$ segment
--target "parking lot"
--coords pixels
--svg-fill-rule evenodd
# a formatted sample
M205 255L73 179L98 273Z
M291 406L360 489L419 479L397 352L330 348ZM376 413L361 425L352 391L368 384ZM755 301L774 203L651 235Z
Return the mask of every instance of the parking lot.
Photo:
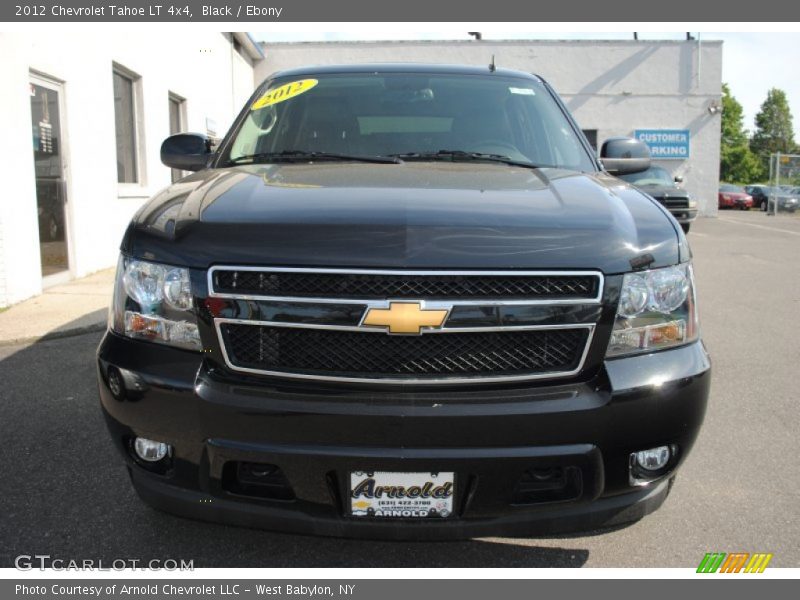
M800 567L800 472L797 449L800 430L795 383L800 366L800 218L767 217L762 213L721 212L719 219L700 219L688 235L694 252L703 334L714 364L712 394L704 428L666 503L658 512L630 526L601 534L540 539L488 539L441 543L391 543L304 537L194 522L155 512L137 500L106 431L96 395L94 353L101 335L96 333L20 346L0 347L0 446L2 491L0 504L0 567L10 567L19 554L45 554L64 559L193 559L195 567L569 567L695 567L706 551L774 552L771 566Z

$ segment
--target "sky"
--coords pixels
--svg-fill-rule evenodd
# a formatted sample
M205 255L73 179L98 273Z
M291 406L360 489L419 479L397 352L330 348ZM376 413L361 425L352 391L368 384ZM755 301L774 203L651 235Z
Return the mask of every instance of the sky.
M782 89L787 93L793 117L796 141L800 142L800 77L797 72L800 61L800 32L787 33L769 31L756 33L706 32L699 34L701 40L723 40L723 70L722 81L728 83L735 98L744 106L745 126L751 133L755 128L754 119L770 88L775 87ZM449 39L470 39L466 32L461 33L451 29L399 34L397 25L392 23L391 28L376 24L368 29L341 30L337 32L315 31L297 32L279 31L252 33L257 40L280 42L303 41L412 40ZM480 29L485 39L632 39L632 32L525 32L516 27L514 31L494 29L499 24L483 24ZM685 39L685 32L675 33L641 32L638 39ZM433 29L437 24L429 24ZM426 24L414 24L419 27Z

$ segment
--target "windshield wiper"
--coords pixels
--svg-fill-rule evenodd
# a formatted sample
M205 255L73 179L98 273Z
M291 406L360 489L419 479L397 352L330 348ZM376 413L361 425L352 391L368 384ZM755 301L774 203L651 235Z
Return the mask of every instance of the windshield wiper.
M433 152L414 152L398 154L390 154L388 156L406 160L417 160L421 161L436 160L450 161L454 162L461 161L473 161L496 162L516 166L531 168L541 168L544 166L525 161L520 161L504 155L487 153L473 152L461 150L440 150Z
M365 156L326 152L294 150L286 150L278 152L265 152L240 156L228 161L232 165L245 163L249 164L275 162L298 162L319 160L334 161L348 161L387 164L399 164L403 162L399 157L374 155Z

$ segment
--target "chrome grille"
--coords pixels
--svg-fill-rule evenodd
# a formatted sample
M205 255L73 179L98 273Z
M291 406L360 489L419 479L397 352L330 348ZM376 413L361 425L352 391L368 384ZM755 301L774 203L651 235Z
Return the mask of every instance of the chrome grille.
M429 300L465 299L532 300L592 299L598 295L600 281L598 276L592 273L570 274L527 274L473 273L467 272L439 274L435 272L416 274L384 272L357 272L317 271L215 267L209 280L214 294L280 297L348 298L355 299L419 298Z
M689 208L689 199L684 197L685 198L665 198L661 200L664 205L669 208Z
M602 299L604 279L601 273L592 271L404 271L357 269L215 266L208 272L209 296L221 299L222 307L213 317L225 364L233 371L298 379L397 384L447 384L492 381L516 381L574 376L582 371L595 329L595 322L561 320L562 311L553 311L540 322L519 323L499 316L503 310L518 310L527 305L599 305ZM449 320L459 307L468 307L487 316L483 324L468 326L454 317L451 324L422 328L419 334L390 334L387 330L360 324L371 309L385 309L396 302L415 303L426 310L445 309ZM361 315L361 321L342 322L343 306L348 314Z

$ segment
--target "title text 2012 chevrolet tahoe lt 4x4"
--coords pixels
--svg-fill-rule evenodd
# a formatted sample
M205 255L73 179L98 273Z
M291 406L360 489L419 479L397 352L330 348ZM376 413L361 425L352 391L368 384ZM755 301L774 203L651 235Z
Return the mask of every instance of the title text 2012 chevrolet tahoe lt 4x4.
M365 65L301 69L275 74L257 89L225 138L217 146L198 133L172 135L161 147L166 166L195 172L160 192L137 213L124 236L109 328L97 352L100 397L110 430L142 499L160 509L199 519L325 535L419 539L547 533L601 527L635 520L659 507L699 433L709 389L710 362L700 339L690 249L679 226L662 205L613 175L641 171L650 165L647 149L631 138L608 139L598 160L559 98L544 80L526 73L490 68L411 65Z

